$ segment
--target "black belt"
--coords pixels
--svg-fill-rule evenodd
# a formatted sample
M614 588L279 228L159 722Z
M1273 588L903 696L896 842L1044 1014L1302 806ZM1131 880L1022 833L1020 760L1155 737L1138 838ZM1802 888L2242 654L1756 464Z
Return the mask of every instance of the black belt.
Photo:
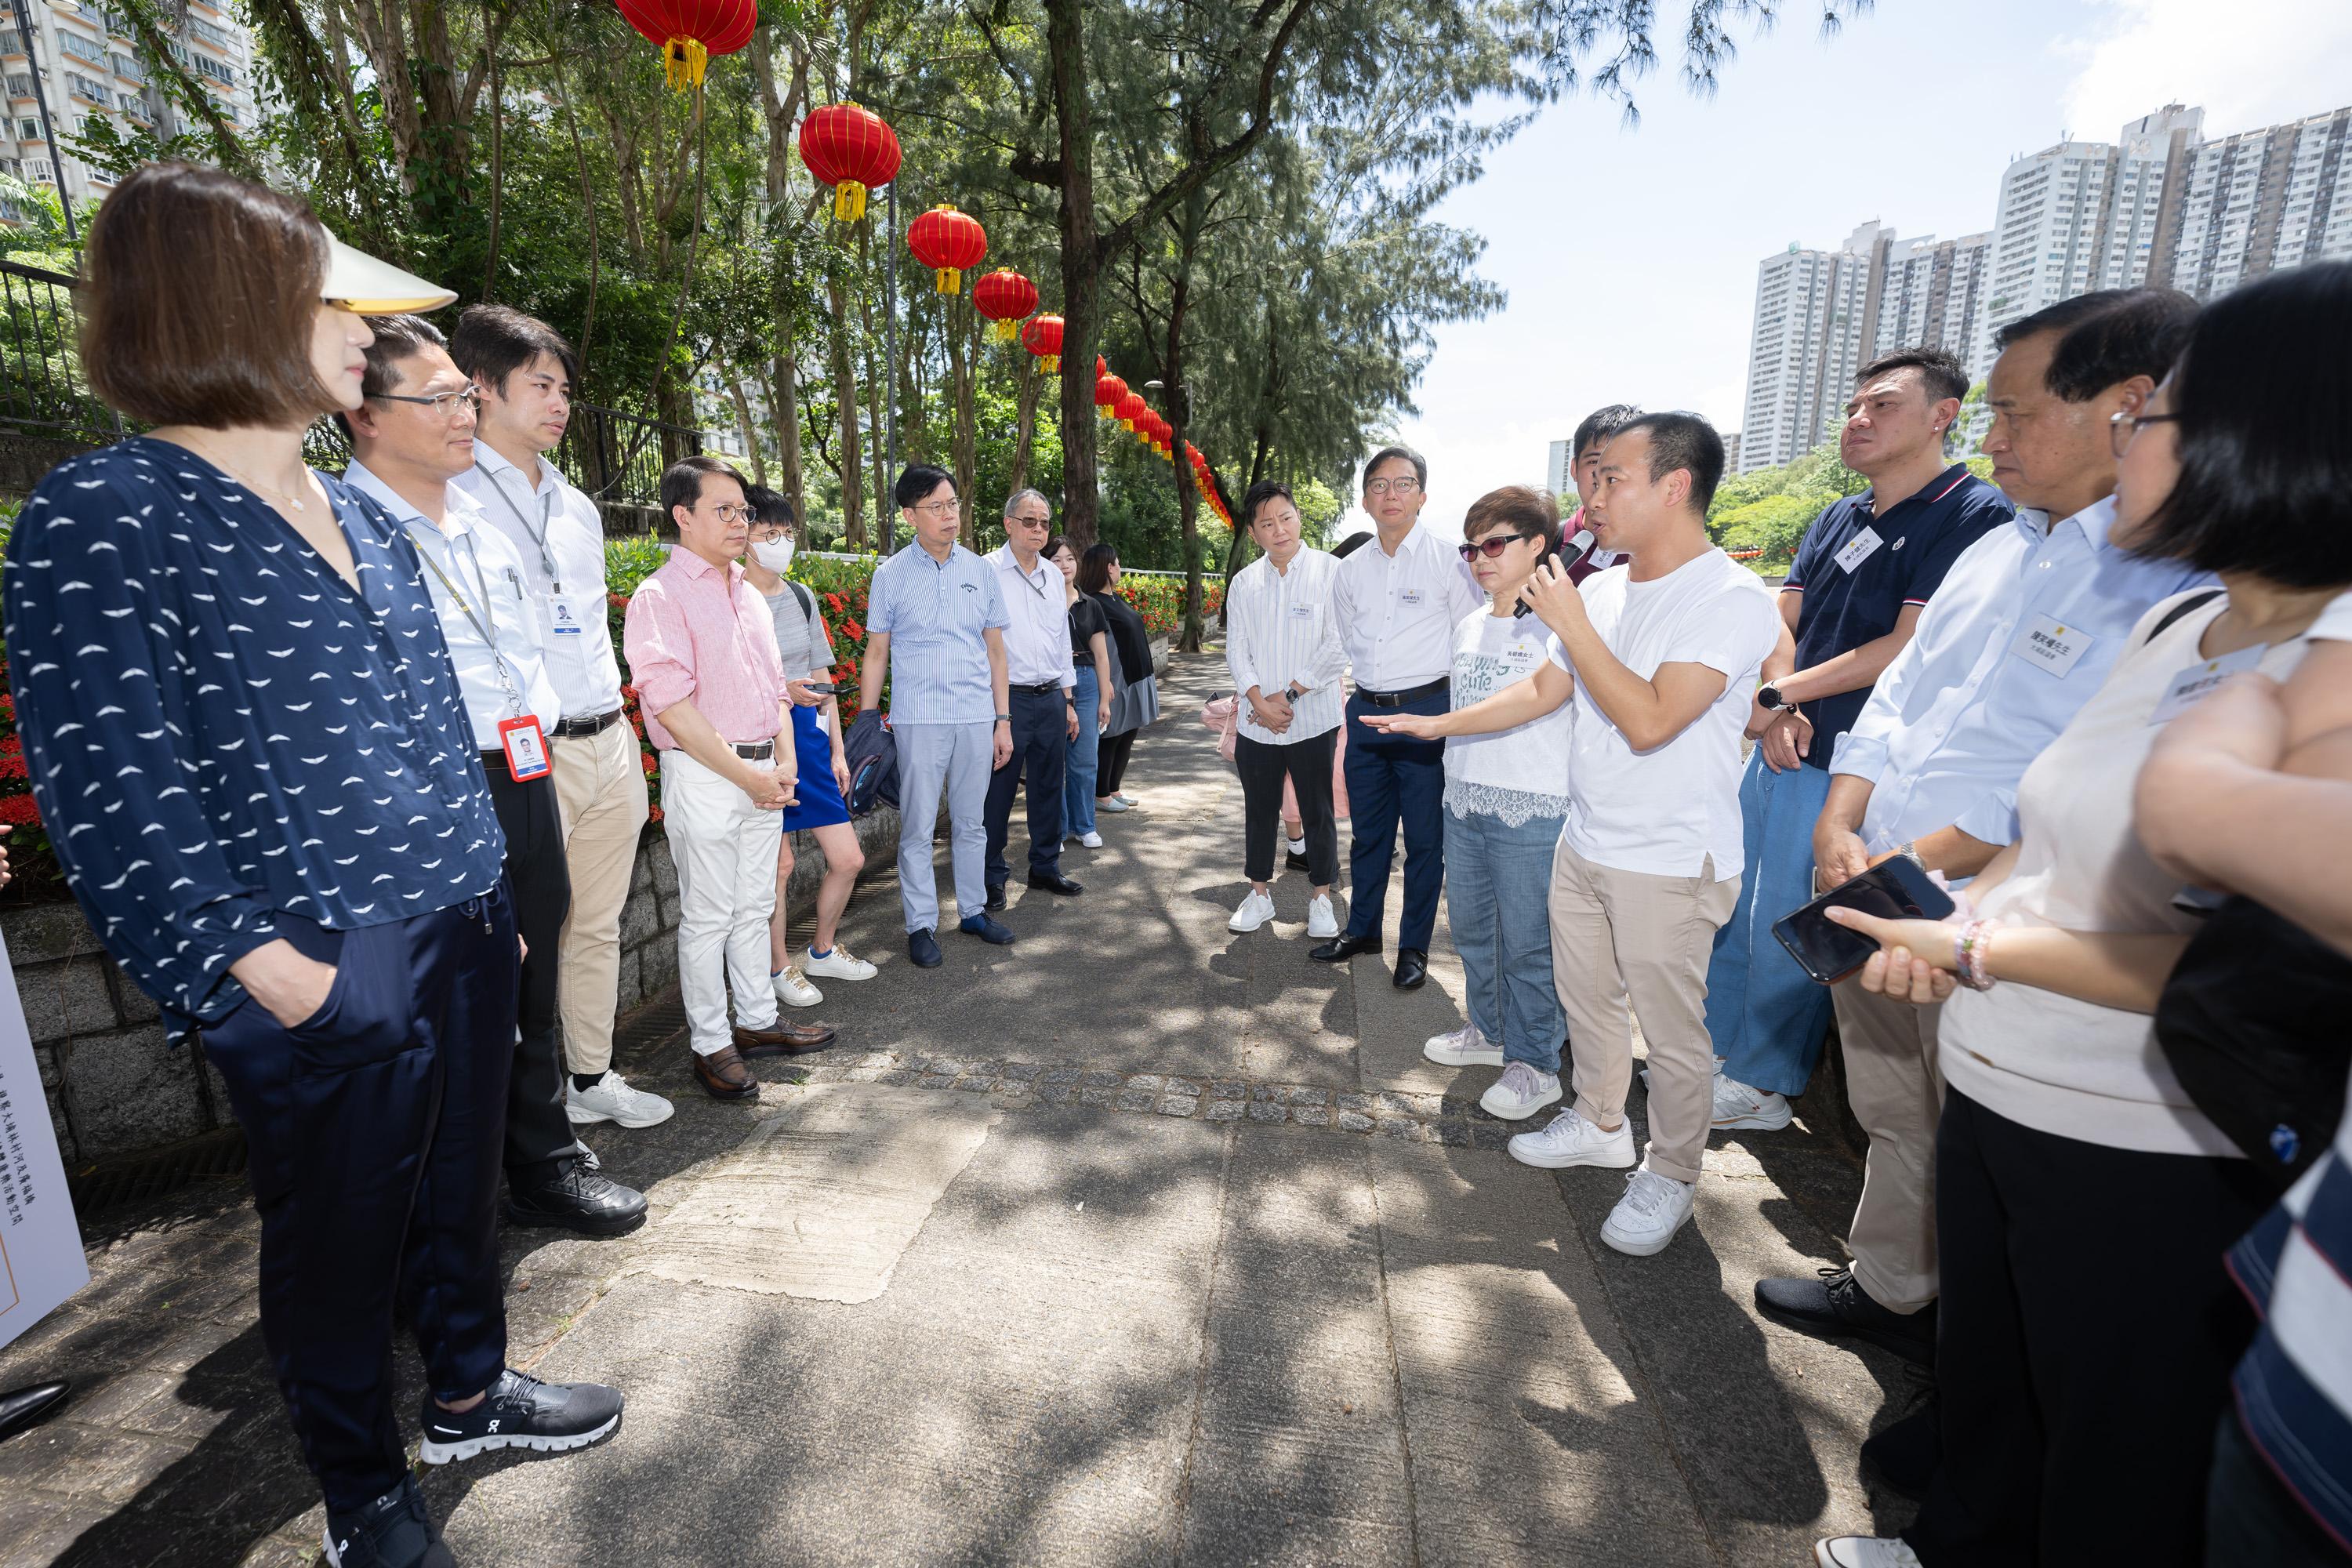
M773 739L750 743L729 743L733 752L740 757L749 760L765 760L773 755L775 747ZM682 747L660 747L662 754L685 754Z
M1354 695L1376 707L1390 708L1399 707L1408 702L1450 689L1450 677L1442 677L1419 686L1396 692L1379 692L1358 688Z
M553 728L554 735L576 737L595 735L620 721L624 715L623 709L616 708L609 711L593 717L561 720Z
M1033 694L1039 694L1060 691L1064 689L1058 680L1050 680L1032 685L1013 685L1009 688L1013 691Z

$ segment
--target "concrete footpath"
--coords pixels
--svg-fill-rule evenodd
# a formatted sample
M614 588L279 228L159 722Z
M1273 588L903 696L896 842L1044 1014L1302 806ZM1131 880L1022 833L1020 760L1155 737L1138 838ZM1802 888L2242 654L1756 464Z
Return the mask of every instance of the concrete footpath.
M1216 658L1179 659L1163 680L1169 719L1140 738L1129 784L1141 809L1101 820L1106 848L1064 855L1082 898L1013 890L1005 950L950 932L940 971L906 963L893 879L860 888L845 939L882 971L866 985L823 982L842 1045L790 1070L764 1062L758 1101L721 1106L694 1089L674 997L630 1021L618 1065L679 1108L660 1128L587 1131L610 1173L651 1193L651 1222L614 1241L508 1231L511 1361L542 1377L616 1383L630 1405L613 1440L572 1457L493 1456L427 1473L425 1492L466 1564L1805 1564L1816 1535L1902 1523L1908 1509L1858 1468L1861 1439L1914 1407L1925 1385L1892 1357L1825 1345L1763 1322L1749 1304L1755 1279L1834 1263L1861 1176L1822 1107L1780 1132L1716 1139L1692 1225L1655 1258L1623 1258L1597 1238L1623 1174L1528 1170L1501 1152L1510 1128L1474 1110L1496 1068L1441 1069L1420 1057L1423 1038L1460 1023L1461 974L1441 931L1429 987L1406 995L1370 957L1339 971L1307 960L1301 874L1276 883L1277 922L1238 938L1223 923L1242 895L1239 788L1194 715L1224 674ZM88 1290L0 1357L0 1387L65 1373L82 1388L61 1416L0 1445L0 1564L308 1564L319 1561L320 1512L270 1379L253 1309L256 1223L241 1179L101 1215ZM404 1422L414 1443L417 1368L403 1345Z

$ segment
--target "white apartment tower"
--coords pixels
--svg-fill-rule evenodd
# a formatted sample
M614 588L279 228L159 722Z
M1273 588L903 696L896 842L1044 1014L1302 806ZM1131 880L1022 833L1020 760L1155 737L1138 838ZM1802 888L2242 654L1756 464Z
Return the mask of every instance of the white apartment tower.
M27 184L62 190L69 199L104 196L110 182L47 142L40 116L43 102L58 141L67 142L93 118L105 118L122 132L148 128L167 138L182 131L181 116L155 84L153 62L144 58L127 20L98 5L80 5L72 0L26 0L32 33L29 41L19 34L12 4L0 4L0 82L5 84L7 107L0 141L0 168ZM184 17L167 42L169 55L210 93L223 118L243 130L257 122L250 40L246 29L225 10L206 0L185 0Z
M2250 278L2310 262L2352 256L2352 107L2201 143L2197 146L2159 238L2158 277L2200 300L2214 298Z
M1562 440L1549 442L1545 484L1545 488L1556 498L1564 498L1574 490L1574 482L1571 470L1573 462L1573 437Z

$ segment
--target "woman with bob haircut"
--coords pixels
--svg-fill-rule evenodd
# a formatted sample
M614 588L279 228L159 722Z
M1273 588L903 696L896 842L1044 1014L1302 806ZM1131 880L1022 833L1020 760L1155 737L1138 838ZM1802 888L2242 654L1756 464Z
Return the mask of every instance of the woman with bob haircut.
M1156 678L1150 651L1150 633L1142 616L1117 590L1122 570L1116 546L1099 542L1087 547L1076 569L1076 586L1100 608L1107 621L1114 660L1114 691L1110 716L1100 725L1095 804L1097 813L1119 813L1132 809L1138 803L1120 790L1139 730L1159 720L1160 710Z
M25 503L9 542L4 596L12 680L35 798L70 887L113 959L162 1009L175 1044L199 1031L246 1131L262 1235L258 1309L272 1364L327 1510L327 1559L340 1567L451 1563L409 1473L394 1402L391 1337L395 1290L409 1306L428 1377L422 1458L437 1464L499 1447L575 1448L612 1430L622 1404L613 1388L543 1384L505 1368L505 1324L494 1222L519 985L516 918L500 873L503 844L415 548L383 508L302 463L303 432L319 416L360 406L371 313L435 308L454 295L336 242L301 201L207 168L165 162L136 170L110 194L90 227L81 289L81 356L97 394L153 431L60 464Z
M1846 1537L1820 1543L1819 1560L1850 1568L1955 1563L2203 1563L2205 1485L2231 1369L2255 1327L2221 1260L2274 1195L2268 1180L2183 1089L2156 1037L2151 1014L2201 917L2179 902L2183 877L2153 856L2134 822L2137 775L2168 725L2236 673L2286 679L2317 638L2352 638L2352 265L2331 262L2259 279L2203 309L2175 366L2143 407L2116 414L2116 545L2214 572L2222 585L2174 595L2146 613L2100 689L2023 774L2017 800L2022 836L1993 858L1948 921L1885 921L1843 910L1831 915L1881 944L1860 975L1865 989L1919 1003L1944 999L1941 1066L1948 1085L1937 1136L1937 1220L1943 1275L1937 1360L1943 1454L1920 1513L1899 1541ZM2217 1561L2244 1561L2241 1542L2216 1542Z

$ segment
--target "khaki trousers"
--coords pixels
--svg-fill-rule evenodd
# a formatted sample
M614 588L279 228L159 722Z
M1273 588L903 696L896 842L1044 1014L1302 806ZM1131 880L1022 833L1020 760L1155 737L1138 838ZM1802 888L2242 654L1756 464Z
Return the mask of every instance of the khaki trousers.
M1941 1007L1887 1000L1848 980L1833 988L1850 1107L1869 1138L1864 1186L1849 1237L1854 1277L1873 1300L1897 1313L1912 1313L1931 1303L1939 1293L1935 1219L1935 1155L1937 1126L1944 1096L1937 1038Z
M1704 1021L1706 975L1716 931L1732 916L1741 879L1714 879L1711 858L1696 878L1659 876L1603 867L1580 857L1562 837L1555 850L1549 908L1556 988L1568 1018L1578 1113L1601 1126L1621 1125L1633 1070L1631 1017L1638 1016L1650 1058L1648 1169L1677 1180L1696 1183L1712 1121L1713 1047Z
M610 1067L615 1018L620 923L642 830L648 818L648 794L638 742L625 720L593 736L551 736L551 757L572 889L572 904L560 938L558 983L566 1068L574 1074L600 1074Z

